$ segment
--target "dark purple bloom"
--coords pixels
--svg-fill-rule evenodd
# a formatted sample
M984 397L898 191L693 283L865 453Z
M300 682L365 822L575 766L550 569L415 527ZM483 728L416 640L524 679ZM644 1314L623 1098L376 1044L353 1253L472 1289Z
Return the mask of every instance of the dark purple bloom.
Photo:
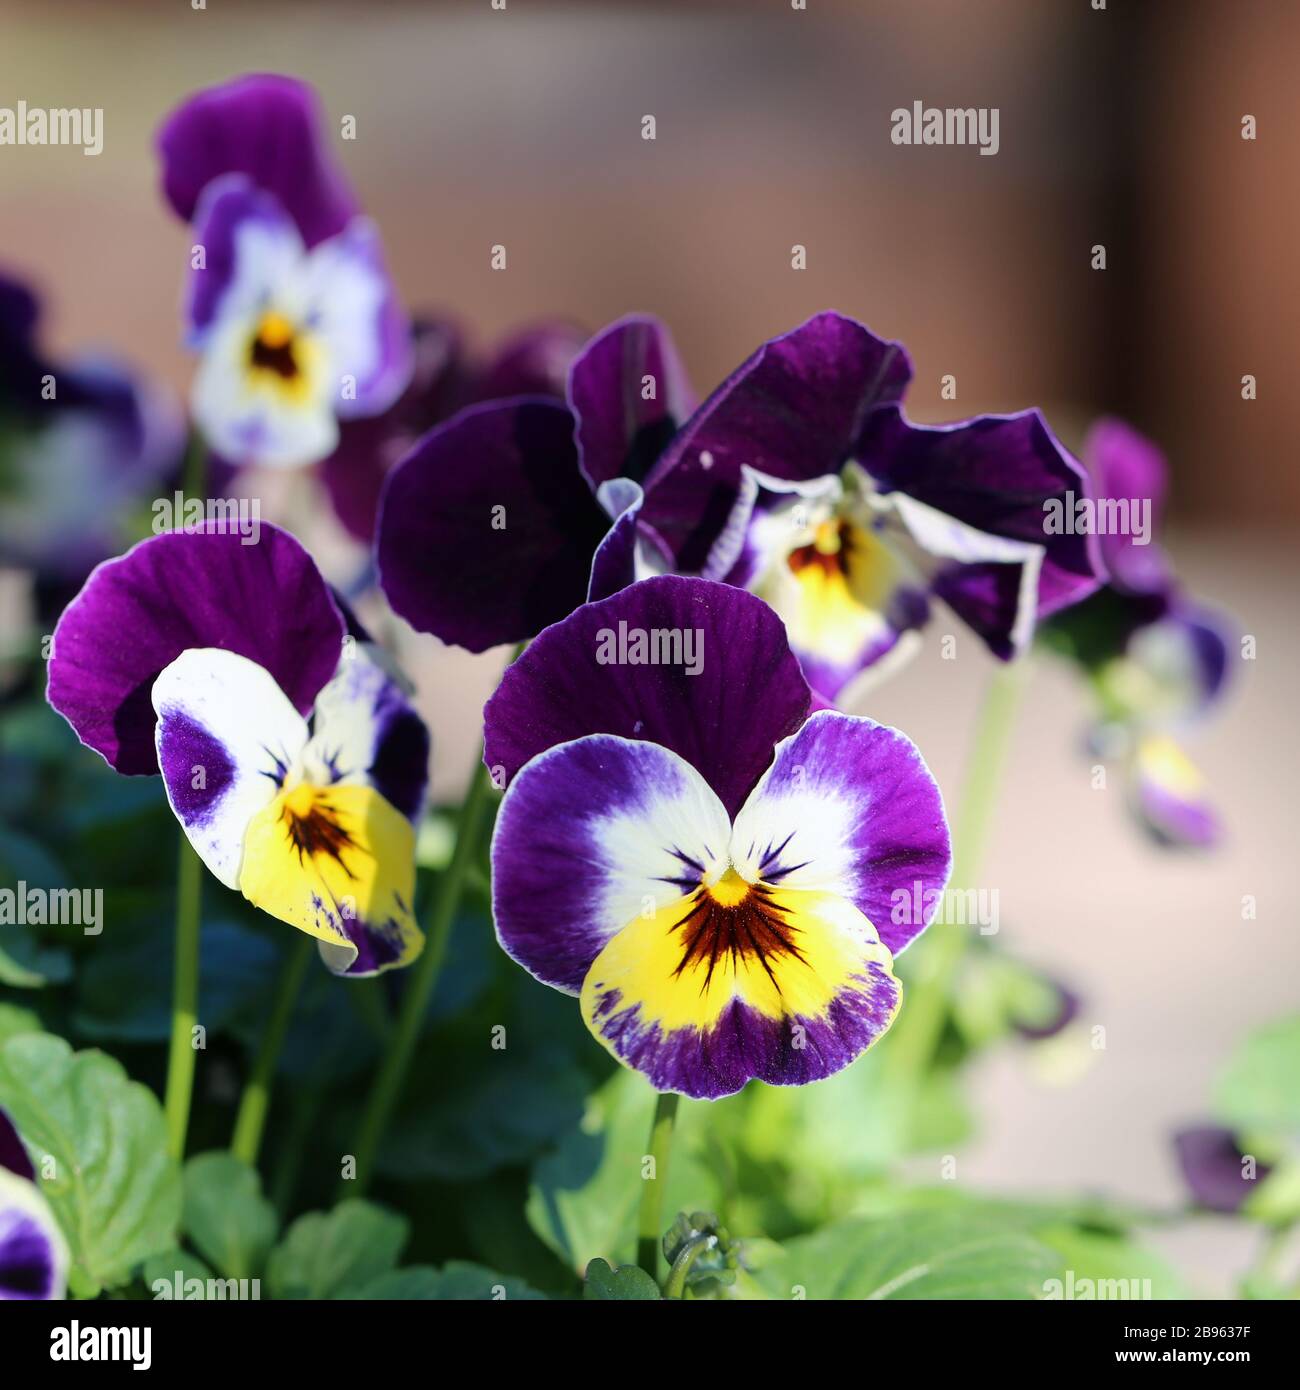
M511 336L483 360L467 353L458 330L446 320L417 320L413 329L414 368L407 390L388 410L376 416L341 421L338 447L319 467L337 517L352 537L368 545L373 541L382 489L387 474L419 437L469 404L523 394L563 397L569 365L585 338L577 329L562 323L534 325Z
M1198 1205L1212 1211L1229 1214L1236 1213L1255 1189L1256 1183L1269 1175L1271 1168L1266 1164L1254 1164L1240 1148L1231 1132L1219 1126L1201 1125L1179 1131L1174 1137L1175 1152L1187 1187Z
M0 1301L61 1299L64 1295L70 1254L61 1230L37 1182L35 1171L10 1116L0 1109Z
M891 961L927 924L895 910L900 897L935 904L949 872L949 838L939 791L915 747L902 734L864 719L812 708L812 698L778 619L760 600L734 587L667 575L646 580L583 607L545 632L514 663L485 711L485 759L507 787L492 847L494 914L502 947L540 981L580 997L584 1019L601 1043L658 1088L711 1099L738 1091L753 1077L784 1086L817 1080L843 1068L887 1029L900 1003Z
M638 315L619 321L594 338L570 369L567 412L523 399L460 415L422 440L393 474L377 540L381 581L394 607L416 627L475 650L529 637L584 602L653 572L697 574L758 592L781 614L809 680L824 696L835 696L859 672L888 658L926 617L932 597L950 604L1004 659L1023 649L1037 617L1079 600L1096 586L1096 563L1089 537L1046 535L1044 505L1086 487L1086 479L1034 412L935 429L909 425L898 407L911 372L905 352L842 315L824 313L762 347L698 407L670 338L658 321ZM527 602L505 602L488 581L493 574L527 584Z
M56 363L43 356L37 340L39 309L35 295L23 284L0 273L0 564L28 568L53 584L79 583L94 565L121 547L123 515L155 491L179 465L185 433L180 410L168 393L110 361L91 358Z
M82 740L123 773L162 773L170 806L201 859L223 884L317 939L326 965L337 974L366 975L409 964L424 941L413 917L415 825L422 809L429 748L427 731L373 644L344 639L345 619L311 558L288 532L267 525L254 545L238 534L212 530L159 535L96 570L55 628L48 697Z

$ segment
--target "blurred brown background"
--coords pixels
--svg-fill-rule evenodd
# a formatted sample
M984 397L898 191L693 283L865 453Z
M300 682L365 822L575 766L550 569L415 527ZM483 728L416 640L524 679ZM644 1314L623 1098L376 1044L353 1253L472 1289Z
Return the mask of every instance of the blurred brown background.
M839 0L652 3L456 0L439 3L151 3L0 2L0 104L103 106L105 152L0 148L0 259L44 285L55 345L113 344L183 388L192 365L179 348L177 307L189 238L158 199L151 143L156 122L186 93L245 70L284 70L317 83L333 121L355 115L359 139L337 147L381 229L409 306L454 311L484 344L524 320L559 314L595 327L628 310L656 311L670 322L699 389L707 390L764 339L832 306L909 345L917 369L909 410L920 421L1040 405L1069 444L1098 412L1122 413L1166 448L1174 473L1173 550L1195 591L1230 609L1259 642L1259 660L1236 672L1233 701L1194 749L1226 814L1228 845L1211 859L1159 855L1136 838L1114 791L1093 793L1077 742L1087 707L1065 672L1045 668L1031 683L987 875L1017 949L1077 984L1111 1041L1099 1055L1077 1041L1071 1086L1050 1085L1022 1055L1002 1052L979 1069L983 1137L961 1156L960 1179L1006 1190L1098 1189L1167 1205L1178 1197L1166 1134L1204 1109L1214 1068L1244 1029L1297 1005L1300 949L1291 909L1296 838L1296 617L1299 401L1293 378L1300 307L1300 6L1287 0L1112 0L1099 12L1086 0ZM914 736L952 797L986 661L961 637L957 662L939 663L935 649L872 700L869 712ZM408 641L435 729L438 789L450 794L473 756L479 709L501 663ZM890 111L913 103L1000 108L1000 153L890 144ZM1240 1232L1211 1219L1169 1239L1202 1289L1224 1288L1249 1253ZM1259 897L1259 921L1240 921L1241 894ZM490 271L489 248L506 244L510 269ZM808 270L790 269L791 244L807 246ZM956 375L957 401L939 400L943 375ZM1241 400L1244 373L1258 377L1258 400ZM656 116L657 141L640 139L644 114ZM1108 269L1091 269L1093 245L1106 245ZM1257 118L1258 139L1241 140L1243 115Z

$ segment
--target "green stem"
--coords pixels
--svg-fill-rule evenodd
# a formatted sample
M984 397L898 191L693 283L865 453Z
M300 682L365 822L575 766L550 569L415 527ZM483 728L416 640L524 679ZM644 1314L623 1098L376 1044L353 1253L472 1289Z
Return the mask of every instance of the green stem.
M196 1064L193 1030L197 1022L198 1005L202 864L182 830L180 834L175 927L175 950L171 1038L164 1105L169 1153L174 1159L183 1160Z
M688 1276L691 1268L700 1255L717 1244L717 1235L702 1233L686 1244L676 1257L663 1287L663 1295L665 1299L679 1300L684 1298Z
M662 1218L663 1194L666 1188L673 1133L680 1097L676 1093L664 1092L658 1094L649 1138L649 1154L653 1161L653 1177L644 1179L638 1218L638 1265L653 1277L657 1277L657 1273L662 1234Z
M982 864L1006 754L1025 677L1023 660L998 668L990 682L978 716L953 831L954 859L949 888L955 892L974 887ZM918 958L906 1001L889 1046L893 1077L910 1091L914 1091L932 1061L943 1030L952 985L967 946L969 926L941 921L931 927L918 945Z
M355 1179L341 1183L340 1196L364 1194L371 1179L375 1155L401 1091L427 1012L429 1001L439 976L453 920L479 840L479 828L492 785L488 770L479 759L458 818L456 840L451 859L439 883L423 952L410 971L392 1040L370 1097L357 1140Z
M231 1153L251 1166L256 1164L273 1085L276 1066L308 964L315 950L312 937L298 932L281 973L270 1017L252 1071L241 1098L231 1141Z

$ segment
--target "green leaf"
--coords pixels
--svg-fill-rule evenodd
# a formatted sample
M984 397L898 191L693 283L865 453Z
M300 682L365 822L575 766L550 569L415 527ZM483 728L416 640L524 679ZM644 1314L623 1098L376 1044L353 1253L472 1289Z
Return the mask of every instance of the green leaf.
M270 1254L266 1269L267 1284L273 1298L324 1299L347 1296L393 1270L408 1237L408 1223L401 1217L364 1200L348 1199L328 1213L311 1212L295 1220L283 1240Z
M258 1277L278 1233L279 1224L273 1205L262 1196L260 1177L256 1171L229 1153L213 1152L194 1157L184 1166L183 1230L192 1243L223 1276L238 1279Z
M0 1003L0 1045L10 1038L26 1033L38 1033L43 1031L38 1015L32 1011L22 1007L6 1003Z
M522 1280L506 1276L474 1263L451 1261L440 1269L429 1266L413 1266L381 1275L361 1288L343 1296L353 1299L397 1301L427 1300L456 1301L478 1300L482 1301L545 1300L546 1296Z
M162 1293L158 1285L166 1285L167 1297L174 1298L177 1275L182 1281L181 1297L192 1301L200 1297L205 1297L208 1281L215 1278L214 1272L198 1255L177 1246L162 1254L152 1256L144 1262L140 1278L156 1299ZM186 1281L200 1280L204 1287L202 1295L191 1282L189 1290L185 1288Z
M181 1185L178 1167L167 1155L163 1111L150 1091L129 1079L117 1061L95 1050L74 1053L66 1042L49 1034L25 1034L9 1039L0 1049L0 1105L9 1111L33 1157L39 1174L49 1160L54 1174L40 1183L68 1240L74 1264L70 1277L75 1292L85 1297L123 1285L144 1260L175 1245L181 1206Z
M1243 1204L1242 1213L1251 1219L1271 1225L1286 1226L1300 1220L1300 1160L1292 1158L1281 1164L1264 1178Z
M1215 1112L1218 1119L1233 1131L1283 1138L1300 1133L1300 1030L1300 1014L1275 1021L1246 1038L1235 1050L1221 1075L1215 1094Z
M1062 1257L1067 1270L1061 1295L1075 1300L1100 1297L1110 1300L1123 1297L1164 1300L1188 1298L1192 1295L1177 1273L1160 1257L1128 1238L1111 1234L1068 1227L1043 1229L1040 1238Z
M583 1293L584 1300L647 1301L661 1301L659 1286L649 1274L636 1265L627 1264L615 1269L605 1260L598 1257L589 1262L586 1270Z
M534 1230L576 1272L584 1271L590 1261L603 1253L630 1260L635 1250L637 1212L643 1187L642 1171L655 1097L642 1076L622 1069L592 1097L580 1127L565 1135L554 1152L535 1163L527 1206L528 1219ZM708 1161L702 1152L711 1117L709 1109L684 1100L680 1107L662 1209L665 1213L723 1205L718 1166Z
M880 1220L853 1218L787 1242L777 1258L756 1273L757 1281L770 1297L846 1300L963 1299L1030 1300L1044 1298L1048 1280L1064 1276L1060 1255L1022 1230L1002 1226L985 1218L953 1212L936 1211Z

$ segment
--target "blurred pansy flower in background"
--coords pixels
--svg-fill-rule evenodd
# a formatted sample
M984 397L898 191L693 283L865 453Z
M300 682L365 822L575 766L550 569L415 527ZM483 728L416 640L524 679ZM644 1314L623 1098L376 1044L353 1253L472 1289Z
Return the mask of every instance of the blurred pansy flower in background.
M268 524L256 546L214 529L154 537L97 569L55 628L48 699L81 739L121 773L162 773L169 803L200 858L218 879L260 908L316 938L324 964L335 973L361 977L408 964L420 953L423 937L413 917L415 823L422 809L429 748L428 733L373 644L345 632L345 618L311 558L290 534Z
M1269 1164L1255 1162L1243 1152L1232 1132L1223 1126L1204 1124L1181 1129L1174 1137L1175 1153L1187 1188L1197 1205L1207 1210L1227 1214L1236 1214L1272 1170Z
M322 116L313 92L305 84L280 76L255 74L197 93L168 117L158 135L165 195L178 215L191 224L195 244L185 309L188 343L201 355L191 394L194 419L213 451L232 463L292 468L324 459L339 443L339 420L378 415L394 404L410 381L413 357L411 331L387 272L377 230L365 216L322 138Z
M643 1073L657 1089L705 1099L732 1094L754 1077L775 1085L802 1085L841 1070L888 1030L901 1001L892 958L924 930L950 872L949 834L939 790L915 746L904 735L869 720L813 708L813 698L776 615L754 595L709 581L667 576L648 579L578 611L541 634L510 668L485 710L485 760L507 787L492 843L493 912L503 949L542 982L578 997L589 1030L623 1063ZM691 651L656 665L606 661L605 644L617 633L691 633ZM900 893L930 906L919 921L895 911Z
M35 1170L13 1123L4 1110L0 1109L0 1300L55 1300L64 1298L70 1253L63 1235L37 1182Z
M0 272L0 566L26 569L54 588L79 585L93 566L122 548L130 519L179 468L184 444L184 422L178 405L164 389L132 374L115 362L87 357L57 363L45 357L36 339L40 308L33 291L19 281Z
M1111 504L1113 518L1129 518L1126 526L1104 528L1099 539L1109 582L1096 594L1053 619L1043 630L1044 645L1074 661L1086 674L1097 704L1097 720L1090 736L1090 750L1097 758L1118 760L1125 769L1129 802L1137 818L1157 842L1171 846L1209 846L1219 838L1219 821L1201 775L1182 748L1182 735L1217 705L1227 685L1230 624L1224 616L1193 603L1183 593L1155 536L1168 483L1164 459L1151 443L1122 422L1106 419L1092 426L1082 456L1092 478L1099 509Z
M1098 581L1089 537L1044 534L1044 503L1086 489L1086 480L1035 412L925 429L903 420L898 404L911 373L905 352L840 314L824 313L760 348L699 406L666 328L645 315L619 320L591 341L569 371L568 408L534 399L507 401L462 414L426 437L392 475L377 540L381 581L392 605L416 627L475 650L529 637L588 598L603 598L635 577L666 572L698 575L754 590L782 615L810 683L832 699L859 673L899 654L903 637L924 623L935 596L948 604L1004 659L1024 649L1037 619L1092 592Z

